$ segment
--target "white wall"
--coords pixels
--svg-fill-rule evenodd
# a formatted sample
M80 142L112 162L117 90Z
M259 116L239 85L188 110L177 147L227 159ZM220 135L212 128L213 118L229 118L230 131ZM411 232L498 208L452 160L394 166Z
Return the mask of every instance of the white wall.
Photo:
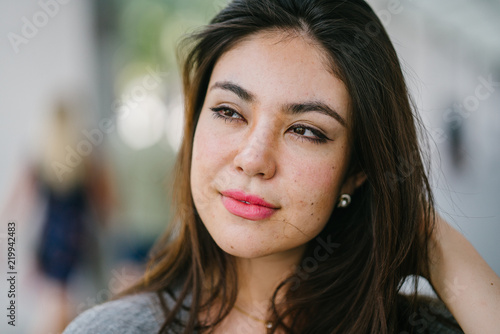
M462 118L464 137L464 164L461 170L455 169L450 159L449 148L450 141L449 136L437 136L436 132L450 125L446 115L453 102L461 104L475 96L477 87L482 84L481 78L499 81L500 60L500 45L498 38L500 23L494 18L500 16L500 5L497 1L427 0L374 0L370 2L378 12L393 10L386 27L402 61L407 81L418 108L428 128L435 133L431 142L433 167L432 184L436 199L438 211L467 237L495 271L500 275L500 247L498 240L500 233L500 131L500 86L498 82L487 98L479 99L478 109L464 109ZM481 94L488 92L482 87Z
M7 219L17 219L5 205L6 199L10 196L21 169L25 166L29 157L34 151L47 115L52 109L53 100L62 93L78 90L92 100L95 95L95 75L93 37L92 10L90 1L58 0L67 4L60 4L50 0L42 0L43 3L56 3L59 11L52 4L53 18L45 14L39 2L31 0L21 1L0 1L0 206L0 211L6 209L0 216L4 221L0 221L0 261L1 278L0 283L1 333L27 333L34 320L37 297L43 291L37 291L40 287L33 280L33 269L29 265L25 250L33 246L28 244L31 226L25 226L26 221L19 221L16 241L17 261L17 316L16 327L7 326L6 309L8 304L6 274L6 246ZM37 33L27 40L27 44L20 44L17 54L9 39L9 33L14 33L22 37L23 17L32 22L34 14L40 26ZM43 305L44 312L50 312L50 305ZM44 17L48 18L47 23L43 21ZM89 110L90 114L96 110Z
M41 3L56 3L59 9L52 18L47 14L48 22L39 28L34 37L27 39L27 44L18 44L18 54L9 39L9 33L14 33L22 37L23 17L33 23L33 16L37 17L39 23L43 23L44 10L38 2L33 0L25 1L0 1L0 151L3 162L0 166L0 208L4 204L15 175L37 139L47 114L51 111L53 100L62 93L78 90L91 98L95 93L95 74L92 23L90 1L59 0L62 4L52 0L42 0Z

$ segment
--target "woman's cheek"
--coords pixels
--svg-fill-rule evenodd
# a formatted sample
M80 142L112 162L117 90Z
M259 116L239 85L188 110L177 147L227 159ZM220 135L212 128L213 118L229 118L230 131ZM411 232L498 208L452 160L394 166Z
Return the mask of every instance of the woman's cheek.
M311 217L318 221L321 221L328 218L333 210L338 196L338 192L341 186L341 177L335 167L323 168L318 168L318 166L329 166L328 162L305 164L302 172L304 181L302 185L304 199L308 199L309 201L303 203Z
M216 122L210 119L206 119L206 115L204 120L200 120L205 124L199 124L200 131L197 135L197 139L198 153L201 161L205 164L217 164L222 161L226 161L228 155L235 146L236 135L230 133Z

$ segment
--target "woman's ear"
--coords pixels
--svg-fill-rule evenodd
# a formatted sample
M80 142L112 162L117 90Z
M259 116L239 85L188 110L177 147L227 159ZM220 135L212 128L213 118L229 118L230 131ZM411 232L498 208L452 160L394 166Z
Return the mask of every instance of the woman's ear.
M367 177L367 175L363 172L357 172L347 177L342 186L341 190L341 194L347 194L352 195L358 187L359 187L366 181Z

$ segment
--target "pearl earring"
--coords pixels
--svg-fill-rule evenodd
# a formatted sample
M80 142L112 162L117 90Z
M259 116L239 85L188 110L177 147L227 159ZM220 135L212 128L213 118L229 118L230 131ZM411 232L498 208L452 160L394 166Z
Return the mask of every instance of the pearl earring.
M337 207L344 208L348 207L350 205L351 201L351 196L347 194L342 194L340 197L339 201L337 205Z

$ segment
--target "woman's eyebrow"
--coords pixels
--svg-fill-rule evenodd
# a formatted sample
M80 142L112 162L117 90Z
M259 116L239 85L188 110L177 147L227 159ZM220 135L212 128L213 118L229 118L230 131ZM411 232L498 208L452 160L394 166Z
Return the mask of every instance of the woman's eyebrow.
M335 109L320 101L309 101L307 102L287 104L284 109L286 113L287 112L293 114L299 114L314 111L319 112L332 117L345 127L348 126L346 122ZM256 101L256 96L252 93L235 83L228 81L220 81L215 83L211 86L209 90L218 89L226 90L231 92L237 95L238 97L247 102L252 102Z
M240 98L247 102L252 102L256 100L256 99L255 95L246 90L242 87L234 83L227 81L221 81L223 82L218 82L214 83L210 89L211 90L217 88L230 91L237 95Z
M299 114L307 112L314 111L322 113L326 115L330 116L339 122L342 126L347 127L347 124L344 118L341 117L339 113L332 108L326 104L320 101L309 101L311 102L297 103L289 104L285 106L285 111L294 114Z

